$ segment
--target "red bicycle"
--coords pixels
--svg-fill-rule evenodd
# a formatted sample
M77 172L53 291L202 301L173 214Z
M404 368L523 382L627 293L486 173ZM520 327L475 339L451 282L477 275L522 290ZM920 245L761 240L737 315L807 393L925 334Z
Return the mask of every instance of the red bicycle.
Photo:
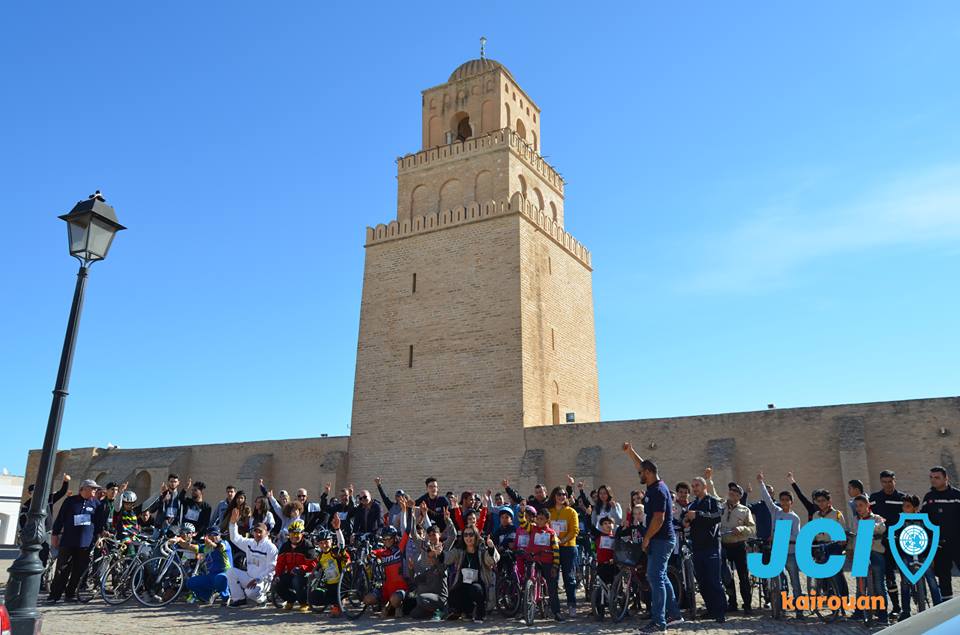
M543 572L543 565L537 562L530 562L527 566L527 576L524 584L523 603L523 615L525 623L529 626L533 625L537 612L544 619L547 615L547 608L549 597L547 582Z

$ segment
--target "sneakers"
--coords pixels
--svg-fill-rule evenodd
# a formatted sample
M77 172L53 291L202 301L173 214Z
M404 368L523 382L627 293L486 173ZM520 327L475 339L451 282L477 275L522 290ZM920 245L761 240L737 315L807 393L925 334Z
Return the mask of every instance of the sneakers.
M683 624L685 620L681 615L679 615L672 617L668 617L666 622L667 626L671 626Z
M307 613L311 611L311 608L308 603L304 603L306 604L301 604L297 610L301 613Z
M294 608L294 604L295 603L287 601L289 602L285 602L283 606L283 610L288 611L292 610Z
M645 633L666 632L666 625L659 625L654 622L650 622L644 627L639 630L639 633Z
M577 614L577 610L575 605L569 605L568 610L568 614L570 618L575 618Z
M339 617L342 615L342 611L340 607L336 605L332 605L330 608L330 616L333 617Z
M443 612L441 609L437 609L434 613L431 619L432 621L437 622L442 621L443 619Z
M228 602L227 606L231 608L243 607L247 605L247 601L245 597L244 599L237 600L232 600Z

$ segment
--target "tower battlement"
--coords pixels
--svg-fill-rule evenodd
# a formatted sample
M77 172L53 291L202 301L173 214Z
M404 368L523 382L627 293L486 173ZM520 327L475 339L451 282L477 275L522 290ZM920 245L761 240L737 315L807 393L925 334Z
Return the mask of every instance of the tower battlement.
M584 266L592 271L591 256L589 250L543 211L518 194L514 194L510 201L497 201L491 200L484 203L475 202L449 210L417 216L411 220L395 221L366 228L366 246L402 239L414 235L427 233L458 225L476 222L512 214L519 214Z
M564 191L564 181L559 172L543 159L541 155L512 128L506 127L483 135L423 150L397 158L398 175L415 171L419 168L436 165L448 161L461 159L493 149L507 146L530 168L542 176L544 181L563 195Z

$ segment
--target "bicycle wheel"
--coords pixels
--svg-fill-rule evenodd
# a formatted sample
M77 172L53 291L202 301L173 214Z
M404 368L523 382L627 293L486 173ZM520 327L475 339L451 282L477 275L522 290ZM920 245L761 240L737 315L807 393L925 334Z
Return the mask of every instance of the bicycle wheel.
M164 606L175 600L185 586L186 576L181 564L176 559L172 560L166 556L159 556L150 559L141 564L134 573L133 595L143 606L156 607Z
M604 590L602 584L598 583L595 583L591 596L591 606L593 614L598 620L603 620L605 610L604 607Z
M616 622L622 621L628 615L632 592L632 573L628 570L621 569L616 575L612 584L610 594L610 610L612 619Z
M134 564L131 560L120 558L112 561L100 582L100 596L108 605L120 605L132 598L132 569Z
M537 608L536 588L536 584L534 580L526 580L524 587L524 616L525 623L529 626L533 625Z
M825 605L821 608L818 602L814 607L813 611L821 621L828 623L834 622L842 615L844 609L832 610ZM836 583L833 578L816 580L815 585L818 595L827 596L839 595Z
M505 617L514 617L518 612L521 602L521 593L515 577L506 575L497 581L496 594L496 603L498 611Z
M911 592L911 596L917 608L917 613L924 611L928 607L928 603L926 581L921 578L916 585L912 585L913 587ZM902 607L906 609L910 607Z
M363 566L357 563L353 563L344 569L338 583L338 595L340 599L340 606L345 616L351 620L355 620L362 616L368 607L363 601L368 591L367 579Z
M771 614L774 619L781 619L783 616L781 591L782 575L779 575L769 580Z
M697 591L695 575L693 563L690 558L685 558L682 563L684 594L685 603L683 605L687 621L693 621L697 619Z
M679 608L686 607L685 603L687 600L685 590L683 583L683 574L677 567L670 565L667 570L667 576L673 590L676 603Z

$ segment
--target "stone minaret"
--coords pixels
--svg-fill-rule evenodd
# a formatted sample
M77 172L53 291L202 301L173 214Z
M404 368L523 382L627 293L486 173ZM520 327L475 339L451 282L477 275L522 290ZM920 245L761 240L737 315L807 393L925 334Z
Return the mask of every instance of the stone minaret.
M541 156L540 110L501 63L481 57L458 66L446 82L422 92L422 150L397 159L398 193L396 219L366 230L366 249L348 470L357 488L372 487L372 478L383 474L386 486L421 493L424 476L440 478L442 488L493 487L504 477L517 478L524 457L524 427L600 421L593 312L590 253L564 229L564 181Z

